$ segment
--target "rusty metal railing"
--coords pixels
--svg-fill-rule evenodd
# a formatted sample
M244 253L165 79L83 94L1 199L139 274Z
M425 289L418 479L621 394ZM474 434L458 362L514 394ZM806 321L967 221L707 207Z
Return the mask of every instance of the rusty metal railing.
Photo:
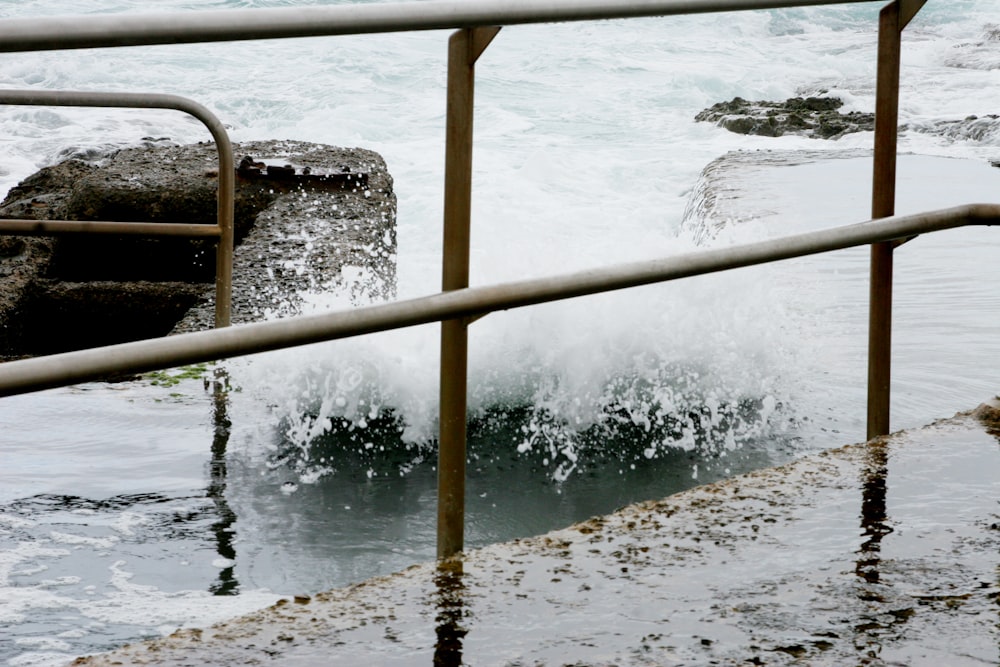
M163 236L216 239L215 327L225 327L230 325L234 243L234 209L235 169L232 145L224 126L215 115L203 106L189 99L174 95L147 93L122 93L66 91L0 90L0 105L90 107L109 107L178 110L193 116L205 125L214 139L219 157L216 224L129 222L11 219L0 219L0 234L23 235L110 234L118 235Z
M99 378L112 371L135 372L258 352L442 320L439 464L438 557L445 558L463 549L467 339L467 324L484 313L860 245L872 244L868 401L868 438L888 433L893 248L916 235L967 224L994 225L1000 221L1000 205L975 205L894 219L896 145L901 33L927 0L894 0L884 7L880 16L872 218L868 223L757 244L552 278L468 289L471 187L473 100L476 61L503 25L643 17L857 3L871 0L601 0L433 0L429 2L341 4L335 6L52 18L0 20L0 52L115 47L445 29L459 29L449 40L442 293L423 298L338 313L257 324L0 364L0 396Z

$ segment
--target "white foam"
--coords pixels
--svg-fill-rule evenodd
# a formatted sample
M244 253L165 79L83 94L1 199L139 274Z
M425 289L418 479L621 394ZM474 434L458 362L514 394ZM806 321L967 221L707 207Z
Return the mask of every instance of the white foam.
M70 653L62 653L42 651L30 651L17 656L7 661L7 665L11 667L62 667L75 657Z
M120 539L115 536L104 538L97 538L65 533L58 531L51 531L49 534L52 540L57 543L66 544L77 546L86 546L98 549L111 549Z
M55 549L46 546L41 542L22 542L10 549L0 552L0 585L7 586L11 583L11 577L37 573L45 570L44 564L40 563L40 559L61 557L69 553L63 549Z
M150 524L149 518L137 513L131 512L122 512L110 525L111 528L124 536L135 536L134 528Z
M70 644L59 639L46 637L23 637L15 640L15 643L19 646L41 651L67 651L71 648Z

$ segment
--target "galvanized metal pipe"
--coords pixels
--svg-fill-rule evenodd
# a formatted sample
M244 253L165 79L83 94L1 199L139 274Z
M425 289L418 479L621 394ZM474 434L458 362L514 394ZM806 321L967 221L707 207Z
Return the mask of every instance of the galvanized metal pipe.
M96 221L9 219L0 219L0 234L27 236L40 235L91 234L97 233L127 236L131 235L146 236L173 236L191 238L219 238L222 232L217 225L173 223L118 222Z
M452 319L661 282L908 237L970 225L1000 225L1000 204L974 204L953 208L889 218L755 243L538 279L457 290L409 300L343 311L199 332L16 361L0 363L0 397L104 378L113 373L136 373L338 339Z
M872 0L629 0L481 0L451 0L445 1L347 4L328 6L203 11L179 13L150 13L107 16L66 16L41 19L12 19L0 21L0 52L10 52L210 42L481 27L489 26L676 15L858 3Z
M872 195L872 219L894 216L897 160L897 135L902 31L927 0L895 0L880 11ZM872 245L870 256L870 282L867 405L867 439L890 433L891 371L891 339L894 242L885 242Z
M448 41L448 74L447 97L442 276L442 292L468 288L469 268L474 68L474 60L470 60L471 28L454 33ZM441 321L440 360L437 536L437 555L440 560L462 551L464 544L464 511L466 439L467 343L467 324L460 318Z
M215 142L219 158L217 200L217 226L208 225L55 221L0 221L0 233L28 234L98 232L105 233L203 237L218 237L216 248L216 284L215 327L230 326L231 316L232 269L234 248L234 215L235 163L232 146L224 126L211 111L194 101L180 96L154 93L24 90L0 90L0 105L165 109L181 111L195 117L207 127Z
M448 71L442 277L442 292L468 288L469 278L475 63L500 29L493 27L460 30L450 37L448 51ZM461 552L464 546L464 521L466 446L467 362L468 339L466 319L442 320L441 331L439 443L438 452L438 516L437 553L440 560Z

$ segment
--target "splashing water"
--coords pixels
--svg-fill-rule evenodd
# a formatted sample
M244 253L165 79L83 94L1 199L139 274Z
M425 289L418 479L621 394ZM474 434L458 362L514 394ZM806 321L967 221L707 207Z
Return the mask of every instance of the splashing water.
M234 386L224 429L205 415L206 396L199 382L172 391L136 383L70 389L0 402L4 502L0 520L0 588L20 616L3 616L0 658L42 664L151 635L193 619L205 623L247 608L219 600L202 615L207 591L237 591L248 606L258 590L310 591L354 582L433 557L433 465L438 415L439 327L430 325L225 362ZM863 439L864 290L859 260L850 256L735 272L489 315L470 326L468 543L473 545L529 534L808 450ZM786 178L778 198L766 177L747 167L742 184L750 210L729 225L684 218L704 166L730 152L869 150L871 134L848 135L835 142L736 135L692 119L699 110L734 97L775 100L823 92L843 98L845 112L873 109L877 2L857 5L677 18L505 28L478 62L471 283L483 285L689 252L708 236L715 247L793 233L816 221L795 207L822 211L830 225L861 220L853 203L869 196L864 184L850 198L813 177ZM431 33L0 56L0 86L170 92L191 97L217 112L236 140L284 138L374 149L386 158L398 198L398 296L406 299L439 290L446 34ZM943 256L928 254L922 238L898 258L918 289L899 292L900 354L893 427L913 426L970 407L996 390L995 339L982 327L997 307L993 246L979 238L958 237ZM983 162L999 158L988 117L1000 107L1000 69L995 53L997 0L930 2L907 30L904 43L901 151ZM2 107L0 132L6 139L0 185L7 189L40 166L99 148L142 144L143 137L169 137L178 143L206 140L202 127L170 113ZM316 276L304 311L353 308L366 302L366 277L349 269L343 276ZM138 11L115 1L0 2L0 17ZM287 5L285 0L163 0L157 10ZM937 165L917 166L925 193L959 189ZM205 444L227 434L229 451L205 464ZM64 512L31 499L76 497ZM94 499L123 499L88 515ZM947 125L971 115L984 119L978 126ZM170 607L169 619L145 601Z

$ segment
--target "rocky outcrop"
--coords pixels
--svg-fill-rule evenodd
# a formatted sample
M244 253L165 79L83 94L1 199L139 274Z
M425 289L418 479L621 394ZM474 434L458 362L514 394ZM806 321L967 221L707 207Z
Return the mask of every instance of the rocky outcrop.
M984 145L995 146L1000 138L1000 116L993 114L981 115L983 116L971 115L961 119L939 119L915 121L900 126L900 131L912 131L939 136L951 142L961 141Z
M857 112L842 113L838 110L843 106L842 100L834 97L795 97L782 102L760 101L753 102L737 97L730 101L718 103L696 115L695 121L712 122L732 132L772 137L777 137L789 134L825 139L835 139L848 133L874 130L874 114Z
M358 302L392 297L395 287L395 198L384 160L374 152L299 142L266 141L235 145L237 184L235 200L237 250L234 262L233 323L294 314L301 310L303 292L347 288ZM214 248L211 241L75 235L57 238L0 236L0 355L41 354L211 327L214 313ZM72 159L41 170L11 190L0 207L0 218L214 223L216 213L217 154L213 144L178 146L157 144L121 150L95 160Z
M824 139L836 139L846 134L865 131L874 131L874 113L840 112L843 102L836 97L795 97L782 102L750 101L737 97L730 101L718 103L696 115L695 121L711 122L734 133L772 137L795 135ZM898 129L900 133L909 131L938 136L948 141L972 142L984 145L995 145L1000 137L1000 117L996 114L970 115L960 119L916 119L900 125Z

